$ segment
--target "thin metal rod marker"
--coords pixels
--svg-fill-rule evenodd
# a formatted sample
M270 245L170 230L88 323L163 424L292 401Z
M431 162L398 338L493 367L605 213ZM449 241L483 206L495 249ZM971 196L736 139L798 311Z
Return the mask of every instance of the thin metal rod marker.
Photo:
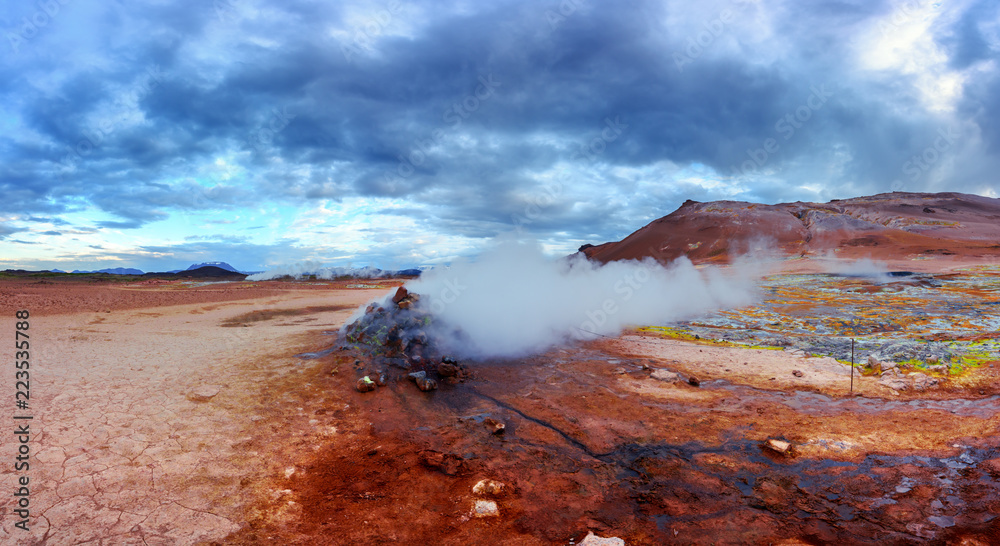
M851 383L850 392L853 393L853 374L855 361L854 350L854 338L852 338L851 361Z

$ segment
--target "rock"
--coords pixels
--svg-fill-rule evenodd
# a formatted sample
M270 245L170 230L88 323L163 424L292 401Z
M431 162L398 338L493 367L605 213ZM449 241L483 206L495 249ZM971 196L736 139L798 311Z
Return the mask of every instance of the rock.
M700 386L700 381L697 377L693 376L690 376L687 381L688 383L689 384L696 387Z
M764 443L764 447L783 455L789 455L792 445L790 442L785 441L771 438Z
M193 402L208 402L220 392L220 387L216 385L203 385L192 391L187 394L187 399Z
M897 391L907 390L909 387L909 383L905 379L892 375L884 375L879 381L881 385Z
M502 434L505 430L505 425L504 423L492 418L487 418L484 420L484 424L491 434Z
M464 466L464 459L457 455L451 454L447 454L432 450L424 450L418 453L423 465L431 469L437 470L447 475L455 475L462 471Z
M947 375L949 372L949 367L945 365L931 365L933 366L928 366L928 370L933 371L931 372L939 373Z
M919 372L914 372L906 375L913 381L913 388L916 390L923 390L934 386L938 384L939 380Z
M680 378L678 374L664 369L655 369L650 375L651 378L661 381L670 382L677 382Z
M374 358L373 361L374 366L380 369L390 366L394 366L400 368L405 369L409 368L409 365L405 358L397 357L390 357L379 355Z
M988 473L991 477L996 478L1000 478L1000 458L995 458L993 459L985 460L979 463L978 467Z
M623 367L618 367L613 370L613 374L619 375L623 375L627 373L627 370Z
M505 484L501 482L487 479L483 479L475 484L472 489L473 493L477 495L494 496L500 495L503 491L505 487Z
M422 391L426 392L436 390L438 387L438 383L434 380L426 377L422 377L415 380L417 387Z
M401 285L397 290L395 294L392 299L393 304L397 304L404 299L409 295L408 290Z
M793 370L792 373L793 376L798 377L803 377L804 373L798 370Z
M442 377L453 377L458 375L460 370L458 366L453 363L442 362L438 364L437 370L438 374Z
M368 376L364 376L358 380L356 387L359 392L363 393L367 392L374 391L377 387L376 383L369 378Z
M954 526L955 524L954 518L950 516L928 516L928 521L940 527L945 528Z
M940 360L938 356L931 356L926 359L926 363L930 365L935 365L939 364Z
M610 537L606 538L595 535L592 531L588 531L588 534L577 546L625 546L625 543L623 539L616 537Z
M477 518L494 517L499 516L499 510L496 502L489 500L476 500L472 510L472 516Z
M419 380L420 379L426 379L426 372L424 371L419 371L417 372L409 373L408 376L411 380L415 382Z
M873 369L879 367L881 363L877 355L872 354L868 356L867 362L869 367Z
M415 293L411 293L400 301L396 302L396 304L399 308L404 310L409 309L415 305L420 300L419 295Z
M377 386L382 387L386 385L388 381L387 373L382 372L378 372L380 373L375 374L373 380Z

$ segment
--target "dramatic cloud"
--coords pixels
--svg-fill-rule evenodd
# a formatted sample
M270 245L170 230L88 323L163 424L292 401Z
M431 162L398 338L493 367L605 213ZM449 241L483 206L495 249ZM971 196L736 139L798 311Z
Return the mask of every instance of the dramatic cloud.
M256 270L312 260L336 267L371 265L388 269L440 263L478 252L485 240L512 229L537 237L550 253L565 253L586 242L616 240L689 200L736 199L769 202L830 199L893 191L962 191L995 197L1000 142L1000 7L993 1L835 1L811 2L734 0L613 3L593 0L416 3L229 0L143 4L80 0L52 4L13 3L0 16L4 38L0 60L0 238L16 232L23 246L4 239L0 267L153 267L217 260ZM194 237L215 237L213 246L191 253Z

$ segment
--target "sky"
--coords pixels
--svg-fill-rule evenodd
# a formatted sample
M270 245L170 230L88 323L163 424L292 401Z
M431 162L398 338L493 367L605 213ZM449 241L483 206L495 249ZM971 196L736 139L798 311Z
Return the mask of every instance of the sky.
M896 191L959 191L997 198L1000 191L1000 6L994 1L830 1L758 0L605 2L594 0L405 1L208 0L190 1L44 0L3 4L0 20L0 269L91 269L123 266L158 272L206 261L225 261L246 272L300 263L392 269L438 265L478 253L500 234L515 232L538 240L551 256L569 254L583 244L618 240L691 199L763 202L819 201Z

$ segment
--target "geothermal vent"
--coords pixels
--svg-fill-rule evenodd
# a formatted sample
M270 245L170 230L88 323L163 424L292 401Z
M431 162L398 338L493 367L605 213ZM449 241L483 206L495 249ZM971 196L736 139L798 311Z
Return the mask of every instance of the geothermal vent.
M433 321L433 316L421 307L419 294L408 292L406 288L400 286L395 294L381 303L370 303L362 316L345 327L346 348L361 351L368 364L359 363L364 373L357 383L358 390L362 392L372 391L404 375L415 382L421 391L436 390L439 381L456 382L467 376L467 370L452 357L441 354L426 331Z

